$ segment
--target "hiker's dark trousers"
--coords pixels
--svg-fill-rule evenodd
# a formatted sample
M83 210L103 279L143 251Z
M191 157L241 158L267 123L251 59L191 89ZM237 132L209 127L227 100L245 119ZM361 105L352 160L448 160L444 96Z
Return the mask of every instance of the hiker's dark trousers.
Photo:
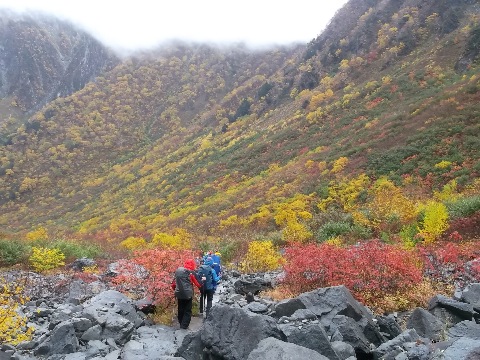
M205 299L206 301L206 313L208 316L209 311L212 306L213 295L215 291L214 289L208 290L203 290L202 288L201 292L200 301L200 313L203 313L205 304Z
M192 314L192 298L188 299L177 299L178 301L178 321L180 325L180 328L185 329L187 329L190 323Z

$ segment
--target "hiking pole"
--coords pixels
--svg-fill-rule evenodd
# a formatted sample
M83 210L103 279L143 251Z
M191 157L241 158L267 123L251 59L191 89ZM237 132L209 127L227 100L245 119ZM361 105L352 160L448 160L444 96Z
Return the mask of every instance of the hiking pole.
M202 314L202 318L205 311L205 307L206 293L206 287L205 285L206 281L206 277L202 276L202 289L201 294Z

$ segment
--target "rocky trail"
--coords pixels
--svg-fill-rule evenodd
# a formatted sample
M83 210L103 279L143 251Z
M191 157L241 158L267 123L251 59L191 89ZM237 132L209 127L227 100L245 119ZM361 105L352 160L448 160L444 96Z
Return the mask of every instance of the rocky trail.
M29 320L28 324L36 329L33 339L14 346L3 344L0 349L0 360L25 360L36 359L59 360L116 360L159 360L174 359L197 360L274 360L318 359L349 360L359 359L424 360L480 360L480 283L470 284L450 298L438 295L432 298L427 309L419 308L400 317L396 314L378 316L353 298L347 288L340 286L319 289L301 294L295 298L277 302L257 296L260 291L274 286L278 274L272 273L247 275L231 272L222 282L214 297L214 304L208 317L194 316L188 330L180 330L177 323L171 326L153 324L136 306L135 302L100 281L89 283L78 280L70 282L60 274L50 278L32 273L31 300L19 309ZM14 281L15 274L8 274Z

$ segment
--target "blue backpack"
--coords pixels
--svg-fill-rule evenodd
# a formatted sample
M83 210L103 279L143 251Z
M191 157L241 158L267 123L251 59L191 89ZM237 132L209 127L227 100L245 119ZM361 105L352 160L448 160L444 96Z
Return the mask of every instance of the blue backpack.
M198 270L198 279L204 290L213 290L216 284L214 284L212 270L211 266L207 265L202 265ZM202 281L202 277L206 277L206 280Z

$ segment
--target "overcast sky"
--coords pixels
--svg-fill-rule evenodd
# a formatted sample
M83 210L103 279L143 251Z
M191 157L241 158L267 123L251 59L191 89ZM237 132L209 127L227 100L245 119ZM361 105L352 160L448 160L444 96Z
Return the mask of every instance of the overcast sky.
M348 0L296 0L292 1L266 0L242 0L238 1L220 0L133 0L119 0L115 1L93 0L0 0L0 8L9 8L16 11L35 10L55 15L69 20L85 29L101 41L117 49L132 50L153 47L167 40L176 39L220 43L243 42L251 46L260 46L272 44L289 44L293 42L306 43L320 34L338 9L345 4Z

